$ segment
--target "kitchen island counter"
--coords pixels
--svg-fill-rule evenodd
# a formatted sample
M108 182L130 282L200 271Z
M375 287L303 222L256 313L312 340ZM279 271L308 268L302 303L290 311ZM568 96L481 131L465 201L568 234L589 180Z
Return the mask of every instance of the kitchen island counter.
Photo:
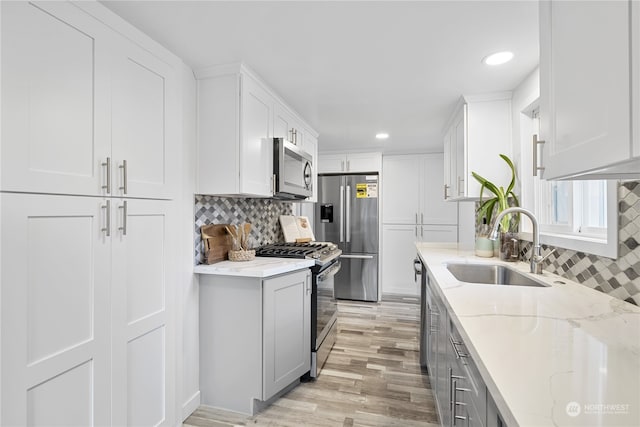
M446 263L495 263L504 264L527 273L530 265L524 262L512 263L501 262L496 258L481 258L474 256L472 251L459 249L456 245L417 243L418 254L432 278L430 287L440 295L471 356L476 363L487 387L507 425L533 426L552 425L584 426L599 425L640 426L640 308L561 277L547 272L535 276L550 286L546 287L513 286L467 283L457 280L446 267Z
M315 260L305 259L279 258L257 257L250 261L232 262L234 261L223 261L209 265L202 264L194 266L194 273L208 275L265 278L311 267L315 265Z

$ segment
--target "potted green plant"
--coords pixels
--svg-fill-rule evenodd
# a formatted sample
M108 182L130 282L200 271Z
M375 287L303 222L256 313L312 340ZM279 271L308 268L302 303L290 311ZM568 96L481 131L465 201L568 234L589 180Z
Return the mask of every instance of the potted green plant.
M486 220L486 224L491 225L492 218L499 213L508 208L514 206L519 206L519 201L514 191L516 180L516 172L514 164L508 156L501 154L499 156L506 162L511 171L511 179L507 187L499 186L483 177L475 172L472 172L472 176L481 184L479 206L477 210L477 220L480 221ZM517 260L519 253L519 247L516 236L519 220L519 214L513 215L506 215L501 221L500 225L501 229L500 244L500 257L505 260L512 261ZM489 190L494 196L487 199L483 199L483 194L485 189Z

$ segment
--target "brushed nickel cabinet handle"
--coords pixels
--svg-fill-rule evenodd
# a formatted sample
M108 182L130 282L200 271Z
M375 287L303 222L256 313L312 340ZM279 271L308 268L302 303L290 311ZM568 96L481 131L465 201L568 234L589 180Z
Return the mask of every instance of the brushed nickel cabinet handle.
M111 201L107 200L105 205L101 206L101 208L106 210L106 221L105 227L101 229L102 233L103 231L108 238L110 236L111 222Z
M350 171L350 162L348 159L346 162L346 170L349 171Z
M464 184L464 178L459 176L458 177L458 195L463 195L464 193L463 182Z
M123 164L118 167L123 170L123 185L118 189L122 190L125 195L127 194L127 183L128 179L127 170L127 160L123 160Z
M102 189L105 189L107 194L111 194L111 161L110 157L106 157L106 162L102 163L102 166L106 167L106 184L102 185Z
M128 208L127 201L123 201L123 205L119 206L119 209L122 209L123 214L122 225L122 226L118 229L122 231L123 236L127 236L127 224Z
M449 198L447 190L448 190L449 186L445 184L444 185L444 198L445 200Z
M541 166L538 166L538 145L541 144L545 144L545 140L538 140L538 135L534 134L533 137L533 153L532 157L533 161L533 176L538 176L538 171L544 171L545 167Z

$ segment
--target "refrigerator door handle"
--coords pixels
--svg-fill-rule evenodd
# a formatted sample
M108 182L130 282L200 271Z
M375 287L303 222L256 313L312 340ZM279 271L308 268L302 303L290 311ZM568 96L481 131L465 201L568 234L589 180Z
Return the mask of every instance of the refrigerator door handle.
M346 197L346 242L349 243L351 239L350 222L350 215L351 193L351 186L347 184L346 192L347 190Z
M344 240L344 187L342 184L340 187L340 223L339 227L340 231L340 242L341 244Z
M349 259L374 259L374 256L372 255L347 255L344 254L340 255L340 258Z

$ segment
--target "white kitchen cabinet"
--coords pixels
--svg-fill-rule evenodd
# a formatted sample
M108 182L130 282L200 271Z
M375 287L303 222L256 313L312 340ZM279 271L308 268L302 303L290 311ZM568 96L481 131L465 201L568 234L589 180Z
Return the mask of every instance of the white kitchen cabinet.
M310 274L308 270L302 272L263 280L263 400L267 400L309 371L311 354L310 345L311 319L310 315L311 281Z
M452 189L455 189L456 177L456 159L455 152L453 148L455 145L455 128L449 128L445 134L443 142L443 147L444 151L443 156L443 196L444 200L450 199Z
M310 314L311 278L309 269L294 272L268 278L209 275L200 275L200 357L201 399L203 404L227 410L249 414L254 414L264 402L295 382L310 369Z
M2 35L2 190L33 192L101 195L106 184L106 171L101 165L110 155L109 93L110 67L110 42L107 29L69 3L57 2L46 3L2 2Z
M416 253L415 248L415 242L419 240L418 226L399 224L395 225L391 224L384 224L382 228L382 241L383 243L381 261L381 272L382 294L389 294L419 295L419 281L415 280L413 268L413 262Z
M415 242L458 242L458 217L456 204L445 202L443 195L443 155L439 153L414 155L391 155L383 157L382 204L382 240L383 244L381 257L383 293L419 295L419 283L415 281L412 265L415 254Z
M198 193L218 195L249 195L259 197L268 197L273 194L271 181L273 165L273 146L263 139L273 137L273 119L274 99L252 73L242 65L230 67L214 67L198 73Z
M318 170L319 173L359 173L376 172L380 173L382 169L382 157L381 153L339 153L323 154L319 155Z
M170 234L169 202L83 197L5 193L1 195L2 215L2 376L2 425L174 425L174 333L171 319L174 296L171 270L172 246Z
M71 3L63 2L38 3L8 2L2 4L2 124L2 191L87 195L120 195L157 198L171 198L177 178L174 168L178 141L178 87L176 69L119 35Z
M393 224L418 224L420 220L420 211L422 204L421 188L423 184L421 177L423 165L422 158L417 155L388 156L384 155L383 162L384 178L382 182L382 222Z
M418 279L414 276L413 263L416 254L415 247L415 242L457 242L457 225L430 225L382 224L382 238L383 244L381 257L382 273L382 293L387 294L419 295L420 285Z
M146 425L170 425L176 416L173 403L176 399L175 358L176 345L174 327L175 287L173 280L175 251L171 202L157 200L139 200L113 199L112 204L112 234L111 293L112 381L114 392L112 403L113 413L112 424L133 426Z
M444 160L445 164L443 172L446 188L447 200L474 200L480 197L480 185L471 174L475 172L498 185L508 186L511 176L511 172L507 164L500 158L499 154L511 155L511 92L505 92L484 95L463 96L457 104L445 129L444 145L447 150ZM490 196L489 192L485 189L485 195Z
M630 1L608 2L582 2L540 1L540 139L545 141L540 147L539 174L546 179L640 178L640 143L638 114L631 114L639 106L640 92L636 83L640 81L640 15L636 4Z
M195 72L198 84L198 194L238 196L271 197L273 193L272 185L273 165L273 145L266 138L281 137L288 140L292 139L303 147L308 132L312 142L318 136L253 72L244 64L239 63L211 67Z
M117 45L118 58L113 64L114 69L111 84L112 103L111 108L112 172L113 195L131 197L140 197L161 199L172 198L178 181L177 170L179 127L179 100L177 70L149 52L122 38Z
M176 425L175 379L174 252L172 202L159 200L173 197L179 177L176 171L180 116L179 59L153 43L97 3L49 2L4 2L2 7L2 179L1 208L2 380L0 425Z
M273 138L283 138L297 145L303 146L306 135L306 131L303 124L299 118L284 105L276 100L274 107L274 125Z
M443 156L440 152L433 154L409 155L392 155L383 157L383 165L384 175L382 197L382 222L388 224L408 224L457 225L457 210L455 204L445 203L443 195Z

